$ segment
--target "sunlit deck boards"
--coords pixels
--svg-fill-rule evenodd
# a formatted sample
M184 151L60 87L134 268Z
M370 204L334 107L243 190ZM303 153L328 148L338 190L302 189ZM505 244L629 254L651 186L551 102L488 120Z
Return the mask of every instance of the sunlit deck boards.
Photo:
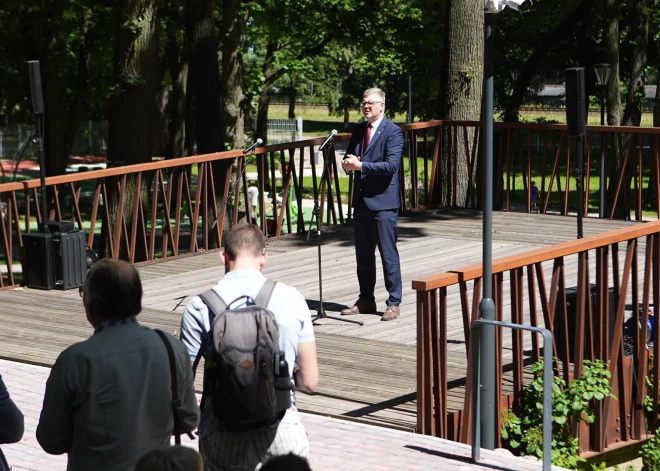
M481 214L473 211L435 213L400 217L399 232L404 289L401 318L394 322L380 322L379 316L369 315L354 316L366 323L363 327L327 319L318 322L317 332L321 378L317 395L299 395L299 407L305 411L348 418L410 430L415 428L416 346L416 296L411 287L412 279L481 262ZM77 290L63 291L18 290L0 291L0 358L51 366L62 349L89 336L92 330L86 322ZM140 316L142 323L174 332L178 331L182 311L192 296L214 285L223 272L217 253L213 252L139 266L144 286L143 312ZM497 258L572 239L575 235L575 218L514 213L495 212L493 254ZM269 260L264 272L270 277L299 287L314 314L319 302L318 253L315 231L307 243L304 236L288 236L268 241ZM354 302L358 294L351 227L323 231L321 246L324 308L330 316ZM450 306L448 329L450 365L449 411L461 408L463 399L463 381L466 366L462 319L459 308ZM585 219L584 235L597 234L633 224L619 221ZM383 284L379 277L376 296L382 313L386 296Z

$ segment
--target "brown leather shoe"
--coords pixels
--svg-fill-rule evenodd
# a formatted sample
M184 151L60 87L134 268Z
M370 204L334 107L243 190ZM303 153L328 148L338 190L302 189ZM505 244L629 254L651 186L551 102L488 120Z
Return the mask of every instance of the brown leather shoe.
M381 319L383 321L388 321L396 319L399 316L400 312L400 307L398 306L388 306L386 310Z
M366 314L373 314L377 313L377 306L375 301L369 302L358 299L354 306L345 309L341 311L341 315Z

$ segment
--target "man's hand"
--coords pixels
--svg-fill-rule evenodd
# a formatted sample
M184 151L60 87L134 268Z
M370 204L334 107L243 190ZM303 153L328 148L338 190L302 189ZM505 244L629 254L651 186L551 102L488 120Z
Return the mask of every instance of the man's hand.
M347 154L345 158L342 161L342 168L346 171L361 171L362 165L360 157L356 156L352 154Z

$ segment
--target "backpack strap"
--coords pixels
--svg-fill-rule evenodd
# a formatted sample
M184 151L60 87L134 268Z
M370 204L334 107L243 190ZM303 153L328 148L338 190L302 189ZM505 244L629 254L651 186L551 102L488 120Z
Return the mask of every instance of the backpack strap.
M255 300L255 304L258 306L267 307L270 301L272 294L277 283L270 279L266 279L266 280L262 287L258 293Z
M167 353L169 362L171 379L172 404L174 427L173 433L175 437L175 444L180 445L181 441L180 436L182 428L179 412L183 405L182 401L178 398L178 381L176 369L176 364L171 343L165 334L162 330L155 329L155 331L164 343ZM186 430L187 435L192 439L194 438L190 431Z
M227 304L215 290L210 289L198 295L207 307L208 311L209 327L212 327L214 318L220 313L224 312L227 308ZM193 364L193 372L195 375L198 364L205 353L208 347L207 342L209 341L207 332L207 340L203 339L200 343L200 348Z

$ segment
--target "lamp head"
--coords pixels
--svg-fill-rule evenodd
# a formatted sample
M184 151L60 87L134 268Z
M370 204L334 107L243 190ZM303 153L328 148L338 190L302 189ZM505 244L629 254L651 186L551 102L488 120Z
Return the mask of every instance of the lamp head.
M598 85L603 86L607 84L611 71L611 64L602 63L600 64L595 64L594 67L595 72L598 84Z

